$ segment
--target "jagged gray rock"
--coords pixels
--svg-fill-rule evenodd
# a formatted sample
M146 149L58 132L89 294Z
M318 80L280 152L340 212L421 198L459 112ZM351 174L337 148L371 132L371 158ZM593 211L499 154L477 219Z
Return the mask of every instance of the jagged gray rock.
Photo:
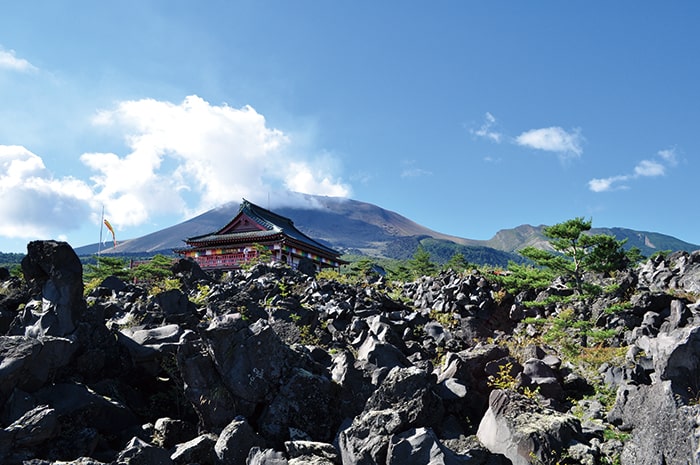
M170 456L171 460L177 465L186 465L196 463L200 465L215 465L217 458L214 450L218 437L210 433L205 433L194 438L186 442L175 445Z
M27 246L27 254L22 261L22 268L25 279L40 298L41 306L37 306L34 311L26 315L30 321L24 320L25 334L31 336L66 336L74 331L76 319L84 312L86 306L83 297L82 266L80 260L68 243L53 241L32 241Z
M259 435L255 431L245 418L240 418L233 421L223 429L216 442L214 449L217 459L217 463L224 464L244 464L252 448L259 447L265 447L266 441Z
M480 423L476 437L491 451L503 454L515 465L530 465L534 459L545 463L554 463L564 450L575 443L585 441L579 420L570 415L539 407L536 403L514 392L502 390L494 390L489 397L489 408Z
M548 296L572 293L561 279L539 295L528 291L510 297L489 274L446 272L399 286L381 279L352 284L322 278L314 279L284 266L258 265L249 270L209 277L186 261L174 266L182 288L153 295L143 286L108 279L83 300L72 260L63 268L60 257L71 255L63 245L49 241L35 244L28 265L31 287L14 278L3 281L0 293L0 414L0 463L41 465L59 463L200 463L206 465L230 463L333 465L407 463L503 465L527 456L546 463L555 456L564 461L595 465L622 459L623 464L697 463L700 377L700 307L696 294L700 254L673 254L601 281L608 291L586 302L549 303ZM618 334L606 340L611 345L630 345L623 364L612 360L599 368L600 381L551 346L520 346L524 335L541 331L520 321L525 317L557 318L565 308L594 325L592 331L614 329ZM600 401L584 398L598 381L619 392L615 408L608 415ZM497 379L538 399L494 390ZM604 439L615 425L629 433L628 441ZM578 331L573 342L584 348L596 341ZM521 302L538 297L543 305L529 308ZM494 441L493 430L504 433Z

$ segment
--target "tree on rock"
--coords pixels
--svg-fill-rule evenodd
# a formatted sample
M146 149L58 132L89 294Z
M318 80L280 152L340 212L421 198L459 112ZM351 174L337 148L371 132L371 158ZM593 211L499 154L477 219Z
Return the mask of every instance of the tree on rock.
M584 271L591 271L607 273L625 268L629 263L623 246L626 240L619 241L612 236L603 234L594 235L586 234L591 228L592 220L584 220L582 216L567 221L543 228L543 233L549 240L551 246L555 252L528 247L520 250L520 254L529 259L539 266L544 267L573 280L575 290L580 294L584 294Z

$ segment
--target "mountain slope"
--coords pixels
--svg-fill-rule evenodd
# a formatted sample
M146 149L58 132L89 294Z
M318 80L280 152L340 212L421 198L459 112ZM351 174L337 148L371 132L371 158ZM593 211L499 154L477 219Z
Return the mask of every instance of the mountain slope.
M691 251L700 249L699 245L688 243L671 236L659 233L633 230L624 228L616 227L612 228L594 228L590 229L590 234L604 234L613 236L619 240L627 240L624 248L636 247L640 249L643 255L648 256L660 251L673 251L682 250ZM522 225L512 229L501 230L491 239L485 242L485 246L508 252L515 252L527 246L545 249L550 248L543 232L544 225L535 226L527 225Z
M463 245L486 245L481 241L474 241L437 232L416 223L398 214L364 202L339 198L315 196L307 196L317 208L305 207L286 207L274 208L275 212L293 220L296 227L309 236L340 250L354 249L363 253L381 255L386 243L398 238L417 236L425 236L451 241ZM134 254L144 252L151 253L183 247L186 238L218 230L234 217L238 212L239 202L230 202L184 222L141 237L120 242L116 248L107 248L104 253ZM81 254L97 253L97 243L75 249Z
M501 230L488 240L473 240L439 233L416 223L396 213L368 203L347 199L305 195L306 207L292 206L273 208L275 212L293 220L296 227L309 236L342 252L402 259L410 258L419 242L429 249L437 261L449 259L448 254L460 251L471 263L505 265L511 259L519 260L517 251L528 245L545 248L548 244L542 232L543 226L522 225L512 229ZM230 202L186 221L141 237L120 242L117 247L103 250L104 254L143 255L161 253L171 253L172 249L183 247L186 238L218 230L237 214L239 206L238 202ZM637 246L646 256L661 250L696 250L700 247L663 234L637 231L621 228L598 228L591 232L611 234L620 239L628 239L627 246ZM97 243L75 249L79 255L91 255L97 253Z

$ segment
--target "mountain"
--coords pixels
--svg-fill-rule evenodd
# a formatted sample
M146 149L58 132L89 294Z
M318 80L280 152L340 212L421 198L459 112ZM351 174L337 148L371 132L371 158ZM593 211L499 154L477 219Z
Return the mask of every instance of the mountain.
M296 227L311 237L344 253L361 254L401 259L410 258L420 242L438 262L445 262L456 252L462 253L469 262L480 264L506 265L509 260L522 260L516 252L524 246L547 247L547 242L542 233L543 226L522 225L515 228L502 230L489 240L473 240L437 232L418 224L399 214L368 203L348 199L305 195L306 206L287 206L272 209L277 213L293 220ZM103 250L104 254L139 255L150 255L158 253L172 254L172 249L183 247L186 238L212 232L221 228L237 214L240 203L230 202L186 221L141 237L120 242L116 247ZM646 255L662 250L694 250L700 247L663 234L643 232L620 228L593 230L615 236L619 239L628 238L627 246L637 246ZM78 254L84 256L97 253L97 243L75 249Z
M605 234L613 236L618 240L627 240L625 248L638 247L643 255L648 256L661 251L676 251L680 250L691 251L700 249L700 245L692 244L668 235L652 232L640 231L616 227L611 228L592 228L589 234ZM491 239L484 242L486 246L507 252L514 252L528 246L545 249L550 248L543 232L544 225L535 226L527 225L522 225L512 229L501 230Z

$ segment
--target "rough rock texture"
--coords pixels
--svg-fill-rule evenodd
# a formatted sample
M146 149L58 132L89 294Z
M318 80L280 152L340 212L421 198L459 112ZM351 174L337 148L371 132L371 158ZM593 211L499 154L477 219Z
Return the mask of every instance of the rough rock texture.
M579 421L573 416L543 409L529 399L508 391L493 390L489 399L489 407L479 426L477 437L489 450L501 453L511 460L514 465L527 465L536 460L546 463L556 459L561 451L578 442L584 441Z
M172 268L181 288L158 292L111 277L83 298L82 269L70 246L59 241L30 242L23 266L25 282L0 271L0 463L7 464L264 464L368 465L439 464L497 465L535 463L586 464L699 464L700 423L700 252L657 257L612 278L594 277L607 290L594 298L556 303L552 296L572 298L572 290L559 278L546 290L508 295L494 274L445 272L406 283L386 283L384 278L350 281L319 278L279 265L258 265L249 270L210 276L189 260L178 260ZM609 353L604 362L589 361Z

